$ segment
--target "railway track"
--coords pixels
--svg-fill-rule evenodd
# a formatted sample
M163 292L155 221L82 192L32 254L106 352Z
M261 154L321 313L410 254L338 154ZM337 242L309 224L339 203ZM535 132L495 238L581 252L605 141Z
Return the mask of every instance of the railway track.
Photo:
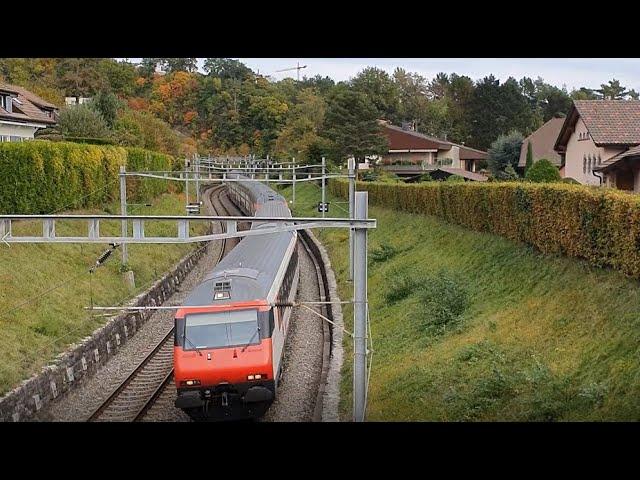
M173 329L171 329L156 346L136 367L113 392L91 415L88 420L92 422L118 421L123 422L152 421L157 420L159 411L172 407L174 395L167 390L173 382ZM322 412L322 402L330 354L332 332L329 323L322 321L320 329L312 333L301 331L298 339L290 338L290 349L299 355L302 350L309 349L310 336L322 337L312 350L313 359L308 357L303 360L309 364L298 373L294 367L288 373L289 378L285 381L289 383L287 399L280 398L281 405L271 407L276 415L267 415L266 421L272 420L279 421L294 418L300 421L320 421ZM324 281L323 267L310 246L310 242L305 233L301 231L299 246L310 260L312 270L307 281L313 282L313 298L307 300L324 300L328 298L328 291ZM206 192L209 205L218 215L232 215L245 214L229 199L224 186L216 186ZM222 243L217 260L218 263L241 239L228 239ZM327 305L315 308L323 315L328 316ZM318 321L317 317L308 312L309 317L302 322ZM250 222L238 225L239 229L250 228ZM308 377L310 369L320 373ZM225 225L219 227L224 230Z
M313 422L319 422L322 418L322 411L323 399L327 377L331 352L331 339L332 333L330 324L322 320L322 328L323 338L321 368L320 379L318 383L316 398L313 415ZM326 301L330 300L329 288L324 278L323 271L324 265L320 262L310 246L311 240L307 237L306 232L301 232L299 237L302 245L312 262L317 276L318 296L318 301ZM321 305L319 313L326 317L331 316L327 305Z
M106 421L134 422L141 420L172 381L173 377L173 356L174 332L172 328L156 346L137 366L112 393L90 416L87 421L91 422ZM211 206L217 215L228 215L227 211L220 199L225 190L225 186L217 186L206 192ZM230 239L230 241L222 240L218 258L216 263L220 261L236 243ZM224 229L225 225L221 223L220 229Z

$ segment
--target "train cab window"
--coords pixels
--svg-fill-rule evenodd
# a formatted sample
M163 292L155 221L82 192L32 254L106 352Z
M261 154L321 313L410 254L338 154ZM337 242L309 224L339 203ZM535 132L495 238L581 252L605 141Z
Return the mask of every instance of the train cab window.
M255 344L260 342L257 317L257 310L238 310L232 311L209 313L202 313L187 315L185 319L184 346L185 350L239 346L247 344Z

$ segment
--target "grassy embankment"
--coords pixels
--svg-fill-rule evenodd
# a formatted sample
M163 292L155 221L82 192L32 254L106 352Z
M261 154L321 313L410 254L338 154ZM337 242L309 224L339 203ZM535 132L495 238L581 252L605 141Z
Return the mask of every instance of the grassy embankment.
M129 245L129 266L135 272L136 292L129 292L122 279L119 249L94 273L91 281L88 271L108 245L15 245L0 247L0 394L2 395L45 365L70 344L86 336L108 320L99 314L92 315L83 308L90 305L92 296L94 305L109 306L121 304L145 289L197 245ZM184 214L184 194L163 194L154 200L151 207L142 206L129 208L129 214ZM168 235L174 224L150 223L144 227L146 235ZM74 226L69 222L57 222L56 233L61 236L70 234L73 230L86 229L86 222ZM102 235L120 233L120 225L114 222L101 222L100 228ZM41 225L32 222L14 226L14 232L22 234L32 230L34 235ZM71 213L119 213L119 204L114 203L103 210L77 211ZM191 231L202 231L205 227L192 222Z
M584 261L540 254L530 248L493 235L471 231L428 216L413 215L373 206L369 216L378 220L378 228L369 235L369 295L374 351L367 420L423 420L432 421L477 420L640 420L640 283L616 272L589 267ZM352 287L347 281L348 257L348 231L327 229L318 234L329 250L343 300L352 298ZM349 420L351 407L352 344L349 337L345 336L346 355L343 369L341 414ZM316 186L297 187L296 215L313 215L321 193ZM352 307L344 308L346 327L352 331ZM344 212L332 203L330 216L344 216ZM291 199L289 187L283 193Z

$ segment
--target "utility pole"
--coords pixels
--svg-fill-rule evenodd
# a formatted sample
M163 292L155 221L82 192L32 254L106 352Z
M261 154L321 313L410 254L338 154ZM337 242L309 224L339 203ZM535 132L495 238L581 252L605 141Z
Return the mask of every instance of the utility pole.
M185 157L185 171L186 179L185 184L186 202L186 206L190 205L189 204L189 162L187 157Z
M355 201L355 158L348 158L349 192L349 218L354 219ZM354 236L353 227L349 231L349 280L353 282L354 268Z
M194 159L195 163L196 179L196 188L197 202L199 206L201 201L200 194L200 165L199 156L195 153Z
M367 230L362 228L356 228L354 234L355 253L354 261L354 374L353 397L354 401L353 414L353 422L364 422L366 404L367 384L367 315L368 311L367 296ZM356 219L366 219L368 215L368 192L355 192Z
M325 218L325 187L326 179L325 181L326 167L326 162L325 157L322 157L322 218Z
M296 191L296 172L295 157L293 157L293 163L292 167L293 171L292 178L293 181L292 186L292 201L293 205L295 205Z
M120 166L120 199L121 215L126 217L127 213L126 186L126 177L125 173L126 171L125 166ZM122 264L127 266L128 262L128 253L127 246L126 242L122 242L121 246L122 252ZM121 233L122 237L127 237L127 220L122 220L121 225Z

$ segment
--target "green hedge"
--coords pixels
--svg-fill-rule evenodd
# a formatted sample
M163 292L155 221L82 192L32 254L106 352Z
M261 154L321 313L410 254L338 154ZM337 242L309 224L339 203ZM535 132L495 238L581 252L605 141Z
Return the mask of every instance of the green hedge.
M37 140L32 141L0 143L0 212L4 214L43 214L65 209L99 207L119 197L118 173L120 165L128 165L128 170L173 170L174 160L170 156L137 148L129 148ZM149 180L141 181L128 178L128 198L138 201L147 200L171 188L170 182Z
M358 182L357 190L368 190L370 203L405 211L432 215L477 231L494 233L516 241L524 242L545 253L566 255L585 259L597 267L611 267L635 278L640 278L640 197L608 189L565 184L495 183L476 183L454 184L439 182L423 184L391 184ZM334 179L328 186L333 193L346 198L348 194L348 182Z

